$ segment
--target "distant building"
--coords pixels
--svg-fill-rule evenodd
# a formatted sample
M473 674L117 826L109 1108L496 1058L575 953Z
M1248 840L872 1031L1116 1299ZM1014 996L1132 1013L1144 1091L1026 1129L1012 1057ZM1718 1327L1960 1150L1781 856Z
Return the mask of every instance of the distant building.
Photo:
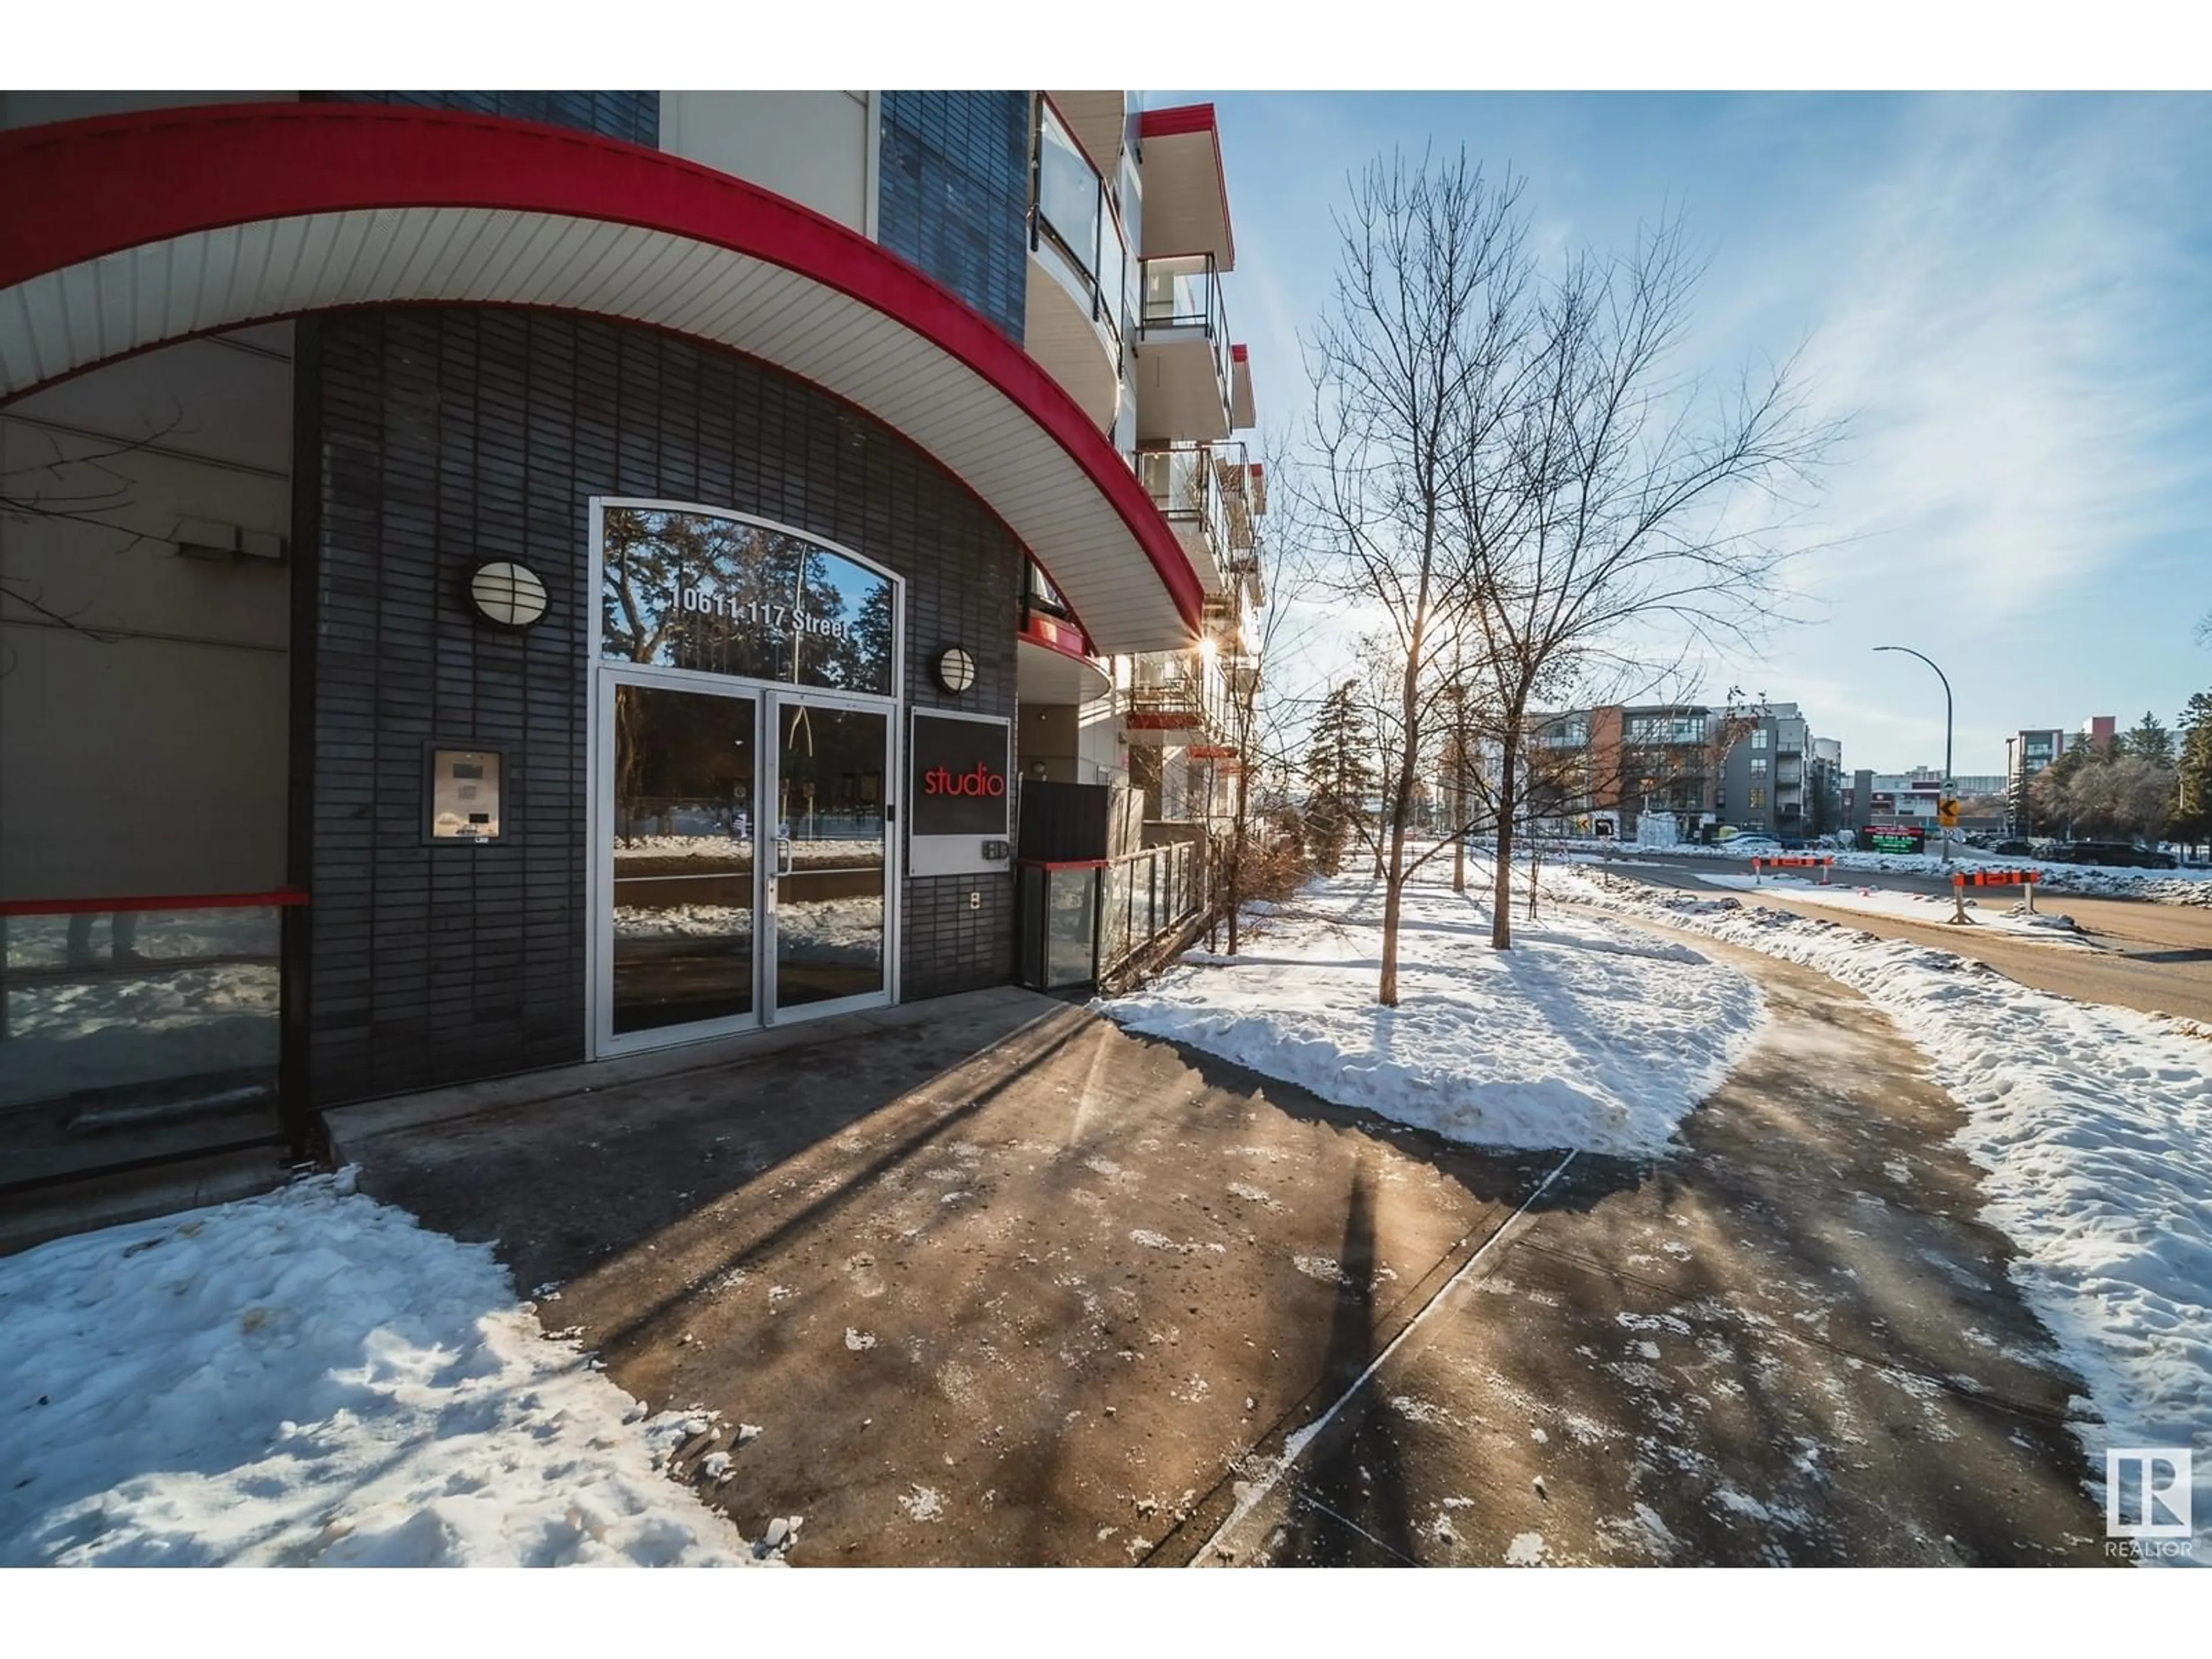
M2083 720L2077 732L2061 728L2022 728L2007 739L2008 769L2001 787L2008 803L2008 829L2020 834L2035 834L2040 827L2034 819L2029 789L2033 779L2070 750L2086 744L2108 750L2114 740L2116 720L2113 716L2092 716Z
M1839 766L1830 768L1813 750L1808 723L1796 703L1773 704L1732 746L1725 757L1717 811L1723 822L1741 830L1762 830L1782 836L1804 836L1829 832L1840 825Z
M1644 816L1664 812L1686 837L1706 825L1725 825L1795 837L1831 833L1844 827L1841 742L1814 738L1798 705L1782 702L1749 716L1703 705L1607 705L1536 716L1528 751L1528 795L1534 821L1555 832L1635 835Z

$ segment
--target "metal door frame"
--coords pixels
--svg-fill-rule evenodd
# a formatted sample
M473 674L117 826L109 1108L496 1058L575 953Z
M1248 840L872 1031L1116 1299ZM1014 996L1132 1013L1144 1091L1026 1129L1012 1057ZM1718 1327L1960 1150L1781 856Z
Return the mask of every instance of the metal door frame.
M837 708L874 716L884 720L883 988L876 992L781 1009L776 995L778 902L775 885L776 855L756 859L764 896L756 931L761 947L763 1022L769 1026L789 1024L832 1014L892 1006L897 1001L899 917L900 826L894 804L898 798L897 780L891 769L898 762L898 708L879 698L778 685L769 694L766 719L767 739L761 750L766 793L760 797L763 803L776 799L781 781L781 718L787 708Z
M781 1017L786 1025L836 1012L896 1005L900 1000L903 883L902 827L898 818L906 750L905 646L906 579L880 562L806 528L708 503L620 496L592 496L587 501L588 562L584 595L587 727L586 798L591 858L586 875L586 969L584 988L586 1054L594 1060L759 1030L778 1022L774 1015L773 834L763 856L762 814L755 811L754 930L755 1010L750 1014L617 1036L612 1033L613 835L611 790L613 750L612 687L620 683L756 700L755 808L774 798L777 710L785 700L879 713L885 720L884 988L880 993L796 1008ZM829 690L604 658L600 602L604 577L604 516L609 507L691 514L757 526L817 544L888 579L892 591L892 625L889 696Z
M589 1053L598 1059L757 1030L765 1024L762 947L764 884L760 805L768 768L763 740L769 699L761 687L736 680L702 684L697 675L671 678L665 671L597 665L592 700L591 866L587 887L590 908L587 988ZM613 1031L614 825L611 782L615 741L614 701L617 686L626 684L752 702L754 724L752 935L753 1008L747 1013L617 1035Z

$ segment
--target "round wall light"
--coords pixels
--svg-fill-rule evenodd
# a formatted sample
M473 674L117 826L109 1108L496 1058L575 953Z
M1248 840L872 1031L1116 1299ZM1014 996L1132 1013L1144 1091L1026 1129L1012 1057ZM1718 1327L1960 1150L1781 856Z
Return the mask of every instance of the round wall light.
M481 616L497 627L526 629L544 617L549 603L547 590L541 578L526 565L509 562L492 562L479 565L471 577L470 598Z
M975 659L965 649L956 646L945 648L938 653L933 664L933 675L939 684L947 692L956 696L964 692L975 684L977 671Z

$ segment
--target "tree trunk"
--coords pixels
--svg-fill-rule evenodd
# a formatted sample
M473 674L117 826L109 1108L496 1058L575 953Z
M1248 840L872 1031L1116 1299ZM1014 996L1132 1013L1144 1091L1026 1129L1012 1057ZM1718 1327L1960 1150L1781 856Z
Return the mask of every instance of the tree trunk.
M1497 799L1497 848L1492 933L1493 949L1510 949L1511 874L1512 835L1517 800L1518 712L1509 718L1502 740L1502 769Z
M1247 844L1247 823L1249 799L1243 775L1239 775L1237 810L1233 821L1229 892L1230 907L1227 928L1227 954L1234 957L1239 948L1243 873Z
M1401 739L1402 746L1389 800L1389 835L1378 1003L1393 1008L1398 1005L1397 970L1399 926L1405 874L1405 842L1420 749L1419 672L1426 616L1425 577L1422 605L1415 613L1401 679ZM1378 844L1378 866L1382 850Z
M1382 948L1378 1001L1382 1006L1398 1006L1398 941L1402 896L1403 825L1393 827L1382 923Z
M1454 768L1450 821L1454 840L1454 866L1453 884L1455 894L1464 895L1466 891L1465 840L1467 830L1464 726L1455 719L1454 738Z

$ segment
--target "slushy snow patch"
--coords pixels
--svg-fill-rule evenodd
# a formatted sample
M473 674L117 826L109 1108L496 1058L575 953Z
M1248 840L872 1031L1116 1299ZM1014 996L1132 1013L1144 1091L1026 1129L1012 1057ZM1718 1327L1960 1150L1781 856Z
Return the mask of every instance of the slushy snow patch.
M1488 913L1474 896L1452 891L1446 866L1431 866L1406 889L1400 937L1400 1006L1377 1005L1382 884L1346 877L1311 883L1297 902L1275 910L1235 957L1190 952L1178 967L1135 994L1095 1006L1128 1030L1188 1044L1347 1105L1468 1142L1506 1148L1575 1148L1623 1156L1661 1151L1687 1110L1719 1085L1762 1022L1759 994L1747 976L1698 952L1584 915L1554 910L1534 924L1516 918L1510 951L1490 948Z
M353 1192L350 1174L305 1180L266 1196L64 1239L0 1261L0 1565L740 1565L754 1558L729 1524L659 1472L670 1449L707 1420L671 1413L653 1420L568 1340L549 1340L487 1247L424 1230L404 1212Z
M2098 1421L2074 1425L2100 1480L2106 1449L2212 1444L2212 1046L2166 1019L2124 1008L2075 1001L2022 986L1975 961L1817 919L1726 900L1680 902L1639 884L1583 869L1547 878L1560 895L1687 928L1816 969L1862 992L1929 1057L1943 1085L1967 1115L1957 1142L1987 1172L1984 1217L2016 1245L2011 1275L2085 1383ZM2196 1514L2212 1516L2212 1458L2199 1455L2193 1469Z

